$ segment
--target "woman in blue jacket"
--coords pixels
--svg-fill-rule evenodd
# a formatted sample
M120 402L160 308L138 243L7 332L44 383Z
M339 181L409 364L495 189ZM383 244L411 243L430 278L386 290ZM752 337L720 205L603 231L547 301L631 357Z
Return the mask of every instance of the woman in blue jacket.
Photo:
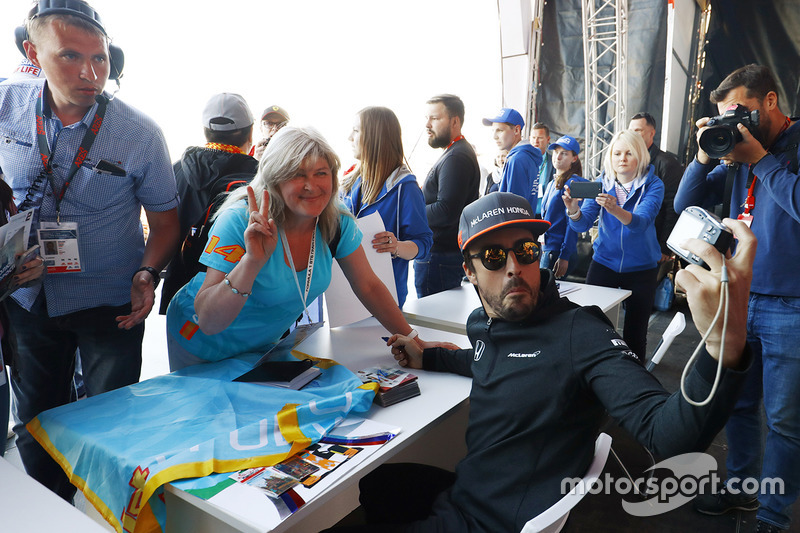
M372 241L373 246L378 252L391 254L399 306L403 307L408 291L408 265L410 260L427 255L432 245L433 235L427 223L424 198L416 179L404 163L400 122L390 109L383 107L367 107L358 112L348 140L352 143L353 153L358 162L344 177L342 185L342 201L357 219L377 211L383 220L386 230L375 234Z
M549 269L554 272L556 278L562 278L574 270L576 263L570 260L576 251L577 234L567 223L566 211L561 199L564 193L564 186L570 184L574 181L589 181L581 177L582 166L578 155L580 151L580 145L573 137L564 135L546 148L553 151L552 162L556 175L547 185L542 198L542 218L552 223L544 237L544 244L540 267Z
M632 293L625 303L626 310L622 337L643 365L645 361L646 351L647 327L654 300L657 283L658 262L661 256L654 221L661 206L664 194L664 184L654 173L654 167L649 164L649 154L642 138L634 132L627 130L616 133L612 138L604 158L604 171L601 177L604 191L594 199L586 199L580 207L579 201L570 197L568 185L563 198L571 228L578 232L587 231L599 216L598 235L593 244L594 254L586 279L587 284L629 289Z

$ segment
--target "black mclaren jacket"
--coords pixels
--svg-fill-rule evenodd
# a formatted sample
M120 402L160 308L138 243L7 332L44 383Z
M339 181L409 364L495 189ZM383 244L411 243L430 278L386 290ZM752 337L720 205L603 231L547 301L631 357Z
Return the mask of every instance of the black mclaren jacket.
M687 404L679 392L671 395L634 359L602 311L595 306L582 308L559 296L550 271L541 270L543 291L535 311L521 323L488 318L483 308L473 311L466 326L473 349L452 351L439 348L424 350L425 369L453 372L473 377L467 435L468 455L457 465L455 485L438 499L435 510L450 531L491 532L520 531L525 523L561 498L562 479L583 477L592 459L595 439L606 411L653 453L666 457L688 452L705 450L726 421L746 372L724 370L717 394L709 406L700 409ZM698 401L706 398L714 379L717 362L704 352L687 379L688 396Z

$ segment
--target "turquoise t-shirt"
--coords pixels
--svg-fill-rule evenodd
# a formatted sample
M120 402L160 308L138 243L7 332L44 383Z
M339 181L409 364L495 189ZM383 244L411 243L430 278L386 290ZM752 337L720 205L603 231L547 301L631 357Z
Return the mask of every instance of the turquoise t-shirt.
M296 276L301 289L305 289L307 268L295 273L284 261L283 239L279 236L275 251L256 277L251 293L237 317L224 331L213 335L206 335L199 329L194 308L194 299L205 278L204 271L198 274L174 296L167 310L167 332L187 350L198 357L210 361L216 361L248 353L262 353L269 349L301 314L304 307L293 276ZM249 219L246 205L243 201L241 206L230 208L219 215L211 229L208 243L200 258L200 263L228 274L245 253L244 233ZM307 301L311 302L327 289L331 278L332 254L317 228L313 274ZM340 258L348 256L360 246L362 235L351 215L342 213L340 217L341 236L335 257Z

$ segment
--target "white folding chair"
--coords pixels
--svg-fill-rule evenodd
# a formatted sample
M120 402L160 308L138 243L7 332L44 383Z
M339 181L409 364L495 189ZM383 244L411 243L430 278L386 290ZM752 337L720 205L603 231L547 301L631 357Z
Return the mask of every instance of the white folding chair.
M597 483L606 463L611 446L612 437L605 433L601 433L596 440L594 458L585 475L570 492L549 508L527 522L520 533L557 533L562 529L568 518L570 512Z

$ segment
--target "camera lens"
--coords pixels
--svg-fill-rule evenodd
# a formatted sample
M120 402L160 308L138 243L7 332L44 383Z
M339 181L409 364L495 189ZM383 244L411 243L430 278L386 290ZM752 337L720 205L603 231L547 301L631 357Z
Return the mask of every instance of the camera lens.
M699 142L700 147L710 157L714 159L720 158L732 151L736 143L736 138L735 133L728 128L724 127L711 127L702 133Z

